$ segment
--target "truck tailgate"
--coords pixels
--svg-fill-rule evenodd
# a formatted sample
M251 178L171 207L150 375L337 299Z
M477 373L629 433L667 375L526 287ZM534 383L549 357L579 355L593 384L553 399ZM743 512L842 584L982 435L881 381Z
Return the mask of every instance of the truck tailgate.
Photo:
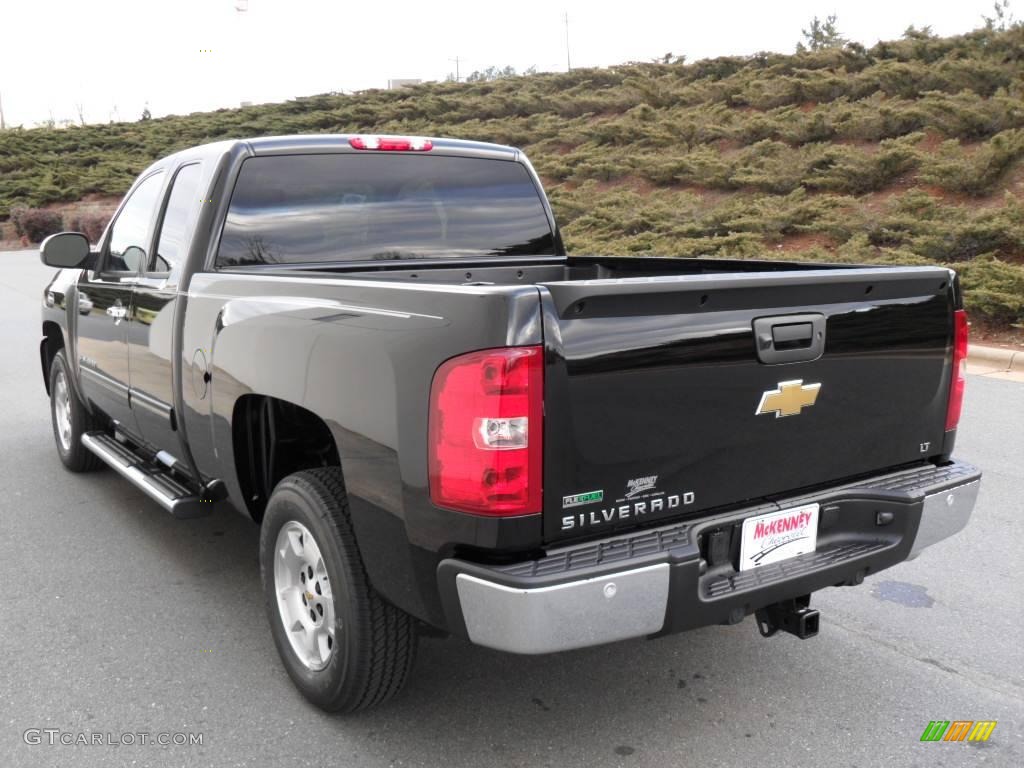
M541 283L546 346L544 534L549 541L607 532L800 489L941 455L950 376L953 294L950 271L939 268L852 268Z

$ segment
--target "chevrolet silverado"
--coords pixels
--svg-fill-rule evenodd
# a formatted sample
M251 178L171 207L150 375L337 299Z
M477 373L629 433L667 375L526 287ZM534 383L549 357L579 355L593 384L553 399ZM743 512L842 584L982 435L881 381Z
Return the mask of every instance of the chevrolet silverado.
M952 457L963 395L968 327L956 274L946 268L836 265L729 259L569 256L535 172L521 151L492 144L416 137L320 135L225 141L182 151L155 163L136 180L95 248L81 233L54 234L41 245L42 262L59 270L44 291L40 353L58 455L71 472L109 466L177 518L204 515L220 503L251 517L260 528L259 559L270 629L288 674L307 698L328 711L351 711L385 701L406 683L421 633L450 634L505 652L539 654L740 621L752 614L761 634L816 635L819 619L809 595L828 586L854 585L962 529L978 493L980 471Z

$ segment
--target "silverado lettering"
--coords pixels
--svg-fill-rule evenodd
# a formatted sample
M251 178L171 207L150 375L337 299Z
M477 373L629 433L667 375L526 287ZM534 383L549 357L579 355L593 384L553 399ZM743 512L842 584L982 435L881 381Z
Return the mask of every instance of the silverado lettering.
M680 495L671 495L666 497L657 497L649 500L620 505L614 507L588 511L562 517L562 530L571 530L578 525L582 527L596 525L646 515L649 511L654 513L677 508L680 504L681 499ZM687 493L682 496L682 503L687 504L693 503L693 493Z
M40 358L58 457L71 472L107 466L177 519L233 508L259 526L259 571L270 630L286 672L309 701L329 711L351 711L385 701L405 684L421 631L455 634L488 648L532 655L737 621L754 612L764 635L780 628L804 638L818 632L811 592L860 580L911 557L966 525L979 487L980 471L952 458L962 397L967 325L957 274L945 267L828 265L769 260L569 256L536 174L522 153L511 147L441 138L313 135L225 141L184 150L154 163L135 181L97 244L71 231L46 238L40 258L57 271L43 291ZM802 381L829 394L774 406L785 418L762 418L757 400ZM793 558L800 562L760 580L737 579L738 573ZM746 541L756 524L761 547ZM808 536L786 537L803 524Z

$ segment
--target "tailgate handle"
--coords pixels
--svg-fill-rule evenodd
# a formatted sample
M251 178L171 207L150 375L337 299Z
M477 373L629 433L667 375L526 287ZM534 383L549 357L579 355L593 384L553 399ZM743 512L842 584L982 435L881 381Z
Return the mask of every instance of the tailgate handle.
M811 361L820 357L824 349L826 324L824 314L810 314L788 315L754 319L753 327L758 357L761 362L767 364L776 364Z
M811 323L789 323L772 326L772 335L775 349L793 349L810 347L813 336L813 327Z

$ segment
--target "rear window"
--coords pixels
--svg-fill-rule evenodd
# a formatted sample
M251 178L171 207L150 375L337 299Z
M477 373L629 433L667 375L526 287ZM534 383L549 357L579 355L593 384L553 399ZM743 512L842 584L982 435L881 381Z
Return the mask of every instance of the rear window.
M475 256L554 255L554 239L540 196L524 166L515 162L476 158L375 154L278 155L245 160L232 197L217 257L217 266L369 260L444 258Z

